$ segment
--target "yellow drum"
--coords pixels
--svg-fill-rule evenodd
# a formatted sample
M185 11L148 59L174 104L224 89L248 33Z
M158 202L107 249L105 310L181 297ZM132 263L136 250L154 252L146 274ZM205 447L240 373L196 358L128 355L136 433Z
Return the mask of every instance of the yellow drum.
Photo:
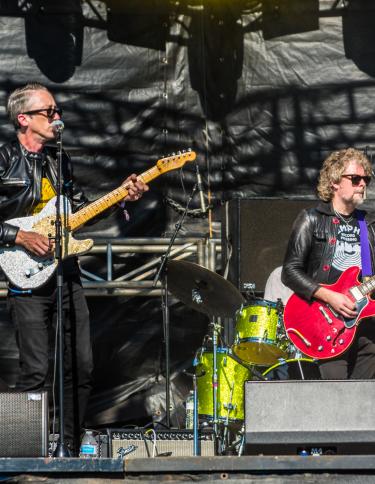
M283 332L282 317L280 305L270 301L260 300L243 307L237 312L233 352L243 361L250 364L267 366L276 363L279 358L286 358L287 354L288 340Z
M295 359L283 360L263 372L263 376L267 378L267 380L320 380L321 378L319 368L317 364L314 360L306 358L297 358Z
M227 421L235 421L244 419L244 382L251 379L251 374L250 370L234 360L230 354L230 350L223 348L218 348L217 355L217 374L218 378L217 395L217 415L220 420ZM212 421L214 415L213 406L213 351L203 351L200 356L196 371L197 377L198 405L198 413L201 418L207 418Z

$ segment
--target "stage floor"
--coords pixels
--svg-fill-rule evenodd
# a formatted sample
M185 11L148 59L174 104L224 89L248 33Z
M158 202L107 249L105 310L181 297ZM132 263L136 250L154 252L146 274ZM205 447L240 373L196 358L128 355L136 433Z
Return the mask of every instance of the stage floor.
M174 457L114 459L42 458L0 458L0 477L11 482L39 482L42 476L43 482L60 483L66 482L91 483L107 483L132 480L145 483L159 481L178 482L185 481L234 482L239 483L243 481L274 483L304 482L311 483L331 482L360 483L375 482L375 455L341 455L339 456L252 456Z

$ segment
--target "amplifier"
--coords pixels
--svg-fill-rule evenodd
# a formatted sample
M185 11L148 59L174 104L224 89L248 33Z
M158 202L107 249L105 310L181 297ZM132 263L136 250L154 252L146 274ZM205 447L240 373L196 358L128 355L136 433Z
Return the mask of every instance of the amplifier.
M48 448L48 403L47 392L2 392L0 395L0 457L42 457L47 456Z
M245 381L245 425L246 453L251 454L295 454L301 451L316 455L323 454L375 454L375 380L311 380L289 381Z
M109 457L143 458L152 457L164 457L168 456L179 457L188 457L194 455L194 443L192 430L164 430L124 429L108 429L109 452ZM199 432L199 447L201 456L215 456L215 441L213 432L209 430Z

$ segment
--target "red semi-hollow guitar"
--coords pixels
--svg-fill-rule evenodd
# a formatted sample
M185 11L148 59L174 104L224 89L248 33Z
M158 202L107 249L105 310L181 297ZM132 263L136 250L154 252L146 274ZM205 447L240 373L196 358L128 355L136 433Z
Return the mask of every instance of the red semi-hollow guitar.
M335 284L321 286L346 295L355 302L358 314L354 319L347 319L340 315L327 304L319 300L307 301L294 294L289 298L284 311L284 324L287 336L298 349L308 356L317 359L329 359L339 356L349 348L353 341L358 326L361 320L375 315L375 301L368 295L375 290L375 275L362 284L359 280L360 268L352 267L343 272Z

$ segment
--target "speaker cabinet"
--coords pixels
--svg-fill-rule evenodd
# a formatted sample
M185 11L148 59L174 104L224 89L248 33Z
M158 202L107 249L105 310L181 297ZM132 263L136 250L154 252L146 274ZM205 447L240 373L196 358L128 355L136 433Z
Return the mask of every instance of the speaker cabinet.
M5 392L0 394L0 457L42 457L47 456L48 448L48 403L47 392Z
M269 198L265 199L234 199L224 204L222 216L223 265L224 269L228 263L228 278L238 289L243 290L246 283L254 284L256 292L264 292L266 281L273 269L282 264L293 223L299 212L303 209L312 207L317 205L317 200L282 199Z
M317 380L285 381L246 381L245 386L245 448L247 454L294 454L304 452L308 454L375 454L375 380Z
M172 430L149 432L142 429L125 430L123 429L108 429L109 441L109 456L115 458L125 453L126 458L133 458L162 457L168 456L177 457L188 457L194 455L193 431L189 430ZM215 456L215 441L212 431L201 431L199 435L200 456Z

